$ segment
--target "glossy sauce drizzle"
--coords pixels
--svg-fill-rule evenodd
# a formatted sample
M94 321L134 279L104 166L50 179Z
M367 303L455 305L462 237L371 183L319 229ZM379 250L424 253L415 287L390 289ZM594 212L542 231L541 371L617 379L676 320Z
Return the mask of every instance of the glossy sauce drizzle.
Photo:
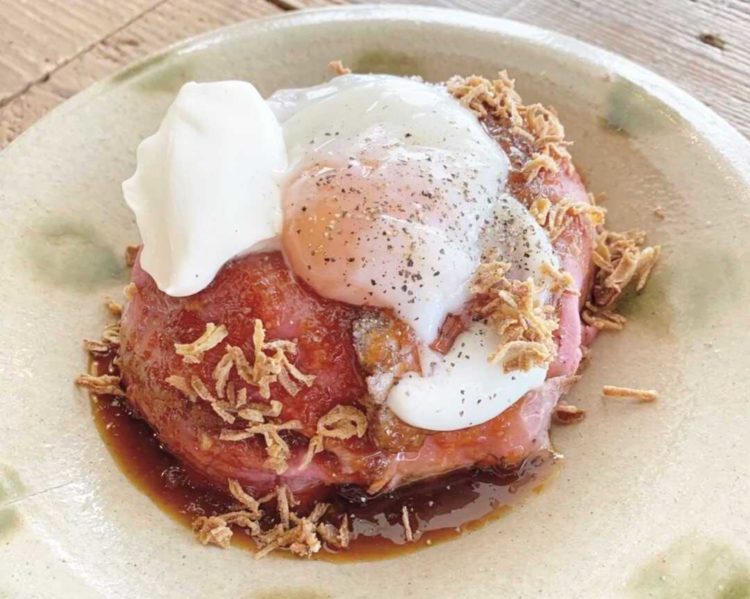
M328 490L326 494L315 499L332 503L324 519L338 525L343 514L349 514L352 544L347 550L336 552L327 548L317 554L314 558L338 561L355 561L387 558L457 537L467 531L474 530L503 514L524 495L541 490L543 482L554 468L549 451L527 458L521 465L512 469L490 468L463 470L372 498L356 487L341 487ZM227 512L235 503L233 499L198 473L186 467L164 449L148 424L132 415L123 400L108 396L100 396L92 400L93 418L102 437L121 470L167 514L189 526L197 516ZM232 544L255 548L252 540L239 530L232 540ZM403 522L403 506L407 507L414 540L407 542ZM96 360L99 373L112 372L111 356Z

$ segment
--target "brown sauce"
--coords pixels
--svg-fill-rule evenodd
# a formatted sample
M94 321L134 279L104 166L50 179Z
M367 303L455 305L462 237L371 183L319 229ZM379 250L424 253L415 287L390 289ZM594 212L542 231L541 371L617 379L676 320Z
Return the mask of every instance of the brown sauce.
M347 487L332 489L322 499L332 504L324 519L338 526L343 514L348 514L351 525L351 545L347 550L336 552L326 548L314 558L336 561L355 561L388 558L451 539L478 528L505 513L521 496L541 490L543 482L553 469L551 456L546 452L528 458L518 467L512 469L490 468L462 470L430 481L415 484L371 499L359 488ZM154 432L146 422L132 416L124 402L110 396L100 396L92 401L93 418L102 437L121 470L168 515L189 526L197 516L226 512L235 503L231 497L216 488L198 473L190 471L161 446ZM402 520L403 505L408 507L414 540L407 543ZM252 540L239 530L231 544L254 548ZM103 358L96 362L100 373L112 371L111 359Z

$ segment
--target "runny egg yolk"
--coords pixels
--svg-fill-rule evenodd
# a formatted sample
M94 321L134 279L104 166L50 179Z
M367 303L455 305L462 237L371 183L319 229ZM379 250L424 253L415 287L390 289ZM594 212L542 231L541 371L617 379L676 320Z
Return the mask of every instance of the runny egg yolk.
M321 294L352 304L391 308L411 325L422 339L431 340L448 312L459 310L466 300L467 284L478 259L477 236L482 223L478 211L451 187L463 175L455 169L434 168L429 155L411 156L401 148L385 150L379 158L358 157L341 164L316 164L300 172L284 190L284 214L283 247L294 271Z

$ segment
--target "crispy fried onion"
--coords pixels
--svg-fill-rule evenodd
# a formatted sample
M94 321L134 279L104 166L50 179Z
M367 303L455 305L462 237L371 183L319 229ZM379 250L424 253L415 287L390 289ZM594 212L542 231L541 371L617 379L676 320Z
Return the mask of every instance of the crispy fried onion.
M307 451L299 466L300 471L305 468L312 462L315 455L324 450L324 440L328 438L346 440L355 436L359 438L363 437L367 429L367 421L366 416L362 411L351 405L338 405L318 420L315 435L309 439Z
M109 324L103 329L100 340L96 341L86 339L84 342L84 349L90 354L95 357L104 355L118 348L120 344L120 326L119 321L114 323Z
M550 282L550 292L554 294L569 293L579 295L578 291L575 287L575 281L570 273L558 269L548 262L542 262L540 270L542 277Z
M262 321L255 319L253 339L254 351L252 366L241 348L227 344L223 355L214 368L212 374L214 384L212 390L197 376L185 377L171 374L164 381L179 391L192 402L199 400L207 402L215 413L227 424L235 424L238 420L244 421L243 428L227 429L222 430L219 438L224 441L241 441L259 435L263 437L268 458L265 464L279 474L287 470L290 447L279 432L286 430L298 430L303 427L299 421L276 422L268 421L279 417L283 407L281 402L272 399L267 403L247 403L247 387L237 388L234 382L229 380L232 370L236 370L237 374L242 381L259 388L261 398L270 399L270 384L277 382L291 395L296 395L300 389L300 384L311 386L315 377L303 373L290 361L289 356L297 353L296 342L285 340L266 341ZM212 323L208 323L204 334L192 344L176 344L174 349L190 363L201 360L204 352L220 343L229 334L224 324L217 327Z
M229 392L226 400L217 399L199 377L193 376L188 380L182 376L172 375L164 379L167 383L185 395L192 403L199 399L208 403L214 412L227 424L234 424L238 420L246 421L244 429L222 429L219 438L224 441L241 441L259 435L264 438L268 458L265 465L280 474L287 469L287 462L290 452L288 445L279 433L284 430L298 430L303 427L299 421L293 420L281 423L266 421L267 418L278 418L284 405L276 399L266 403L247 402L247 389L235 391L232 383L226 385Z
M325 543L332 548L339 549L348 547L350 540L349 521L345 514L338 528L329 522L320 522L330 505L326 503L317 503L308 516L300 516L293 510L299 503L286 485L278 486L274 492L259 499L254 498L244 490L238 481L229 479L229 491L238 503L237 509L220 515L197 517L193 523L193 528L199 541L204 545L213 544L226 549L230 544L234 527L245 530L257 546L256 559L261 558L275 550L287 550L300 557L309 557L320 550ZM263 528L264 505L275 500L275 506L277 523Z
M178 343L174 344L175 350L177 354L182 356L184 364L196 364L201 363L204 353L220 344L225 339L228 334L227 328L223 325L216 326L214 323L207 323L203 334L192 342L182 344Z
M132 300L138 293L138 287L133 282L129 282L123 289L123 294L127 300Z
M602 396L610 398L615 398L634 399L643 402L651 402L658 399L658 392L654 390L644 389L637 389L617 386L605 385L602 389Z
M614 311L615 304L627 286L632 285L637 292L643 288L660 253L660 247L643 247L643 239L632 233L619 234L603 231L606 210L596 205L593 196L590 202L578 202L565 198L554 204L544 197L539 197L528 207L533 217L547 229L553 242L562 234L574 217L583 216L601 233L594 259L598 270L594 287L593 301L584 307L583 321L600 329L622 329L625 319ZM527 160L519 169L528 182L532 181L544 171L557 172L562 164L571 160L563 128L554 112L539 104L524 105L507 73L503 70L494 81L478 76L451 78L447 85L448 91L480 118L491 116L505 122L512 133L526 140L532 147Z
M574 405L563 403L558 403L553 413L553 419L556 423L565 425L577 423L585 419L586 413L584 409Z
M543 171L547 171L553 173L557 173L559 169L558 163L550 155L536 152L526 162L521 169L521 173L525 176L528 182L534 180Z
M296 420L290 420L282 423L275 423L267 422L260 424L252 424L243 429L222 429L219 438L223 441L242 441L260 434L264 438L268 458L263 465L272 469L279 475L288 469L288 459L291 453L288 444L280 434L281 431L302 429L302 423Z
M335 60L329 62L328 67L335 75L339 76L344 75L351 74L351 69L345 66L341 60Z
M76 377L75 382L76 385L87 388L93 395L103 395L124 396L125 394L120 385L120 377L115 375L102 375L96 376L88 374L81 374Z
M606 212L605 208L586 202L577 202L564 198L552 205L546 197L539 197L533 201L529 209L531 213L547 231L552 242L556 241L573 221L578 217L584 218L593 228L604 226Z
M590 202L577 202L564 198L554 205L545 196L538 196L529 206L530 214L547 230L552 241L556 241L576 218L584 218L598 235L592 258L595 268L594 282L591 300L585 303L582 315L584 322L601 330L621 330L626 322L626 318L615 311L617 303L628 288L632 288L637 292L642 291L659 257L661 250L660 246L645 246L645 232L636 230L623 233L617 233L604 229L606 210L596 204L592 195ZM558 286L564 283L560 278Z
M555 112L540 104L524 105L514 86L514 80L503 70L498 75L498 79L492 80L477 76L451 78L447 83L447 89L451 94L480 118L490 116L505 121L511 133L525 140L532 148L531 156L521 168L521 172L530 182L544 170L557 173L561 162L570 162L570 155L566 147L572 142L565 141L565 131Z
M290 395L296 395L299 391L299 383L309 387L313 384L315 376L304 374L289 361L288 355L295 355L297 351L296 343L284 340L265 341L265 332L261 319L256 319L253 336L254 348L254 362L252 370L252 381L248 381L257 385L263 398L270 397L270 384L278 381ZM272 352L270 356L266 352Z
M297 395L301 388L299 384L310 387L313 383L316 376L304 374L290 361L289 357L297 354L297 343L287 340L266 341L264 328L261 319L255 319L253 340L254 352L252 366L241 347L229 345L225 346L225 353L214 369L213 376L217 398L223 399L227 391L228 381L232 370L236 369L237 373L242 380L251 385L258 387L261 397L267 399L271 396L270 385L277 382L292 396Z
M122 315L123 306L112 298L108 297L105 300L105 306L112 316L119 319Z
M509 78L507 71L503 70L498 73L498 78L492 81L476 75L465 77L455 76L448 80L447 89L455 98L481 118L491 115L496 117L509 119L512 126L522 127L524 123L524 117L521 111L524 107L520 96L514 89L514 80Z
M510 268L509 263L497 262L487 262L480 265L475 274L472 290L481 300L476 310L476 315L486 319L500 337L500 343L489 359L493 363L500 364L505 372L524 370L539 366L545 366L553 360L555 353L553 334L558 325L553 306L544 306L535 296L536 289L532 278L525 281L510 280L505 276Z
M103 329L100 340L84 340L83 347L92 358L100 358L118 350L120 343L120 324L119 319L122 314L122 306L110 298L105 298L104 304L110 314L115 317L117 321L107 324ZM74 381L77 386L87 388L92 395L112 395L118 397L125 397L125 392L122 387L119 374L112 373L99 375L96 368L97 363L92 360L89 374L79 374ZM115 364L118 358L116 356L112 363Z
M661 246L652 246L644 247L645 233L638 230L620 233L603 230L598 236L593 256L596 271L591 300L585 304L582 316L584 322L601 330L621 330L626 322L625 317L616 313L615 307L627 289L632 288L637 293L641 292L650 276L661 251Z
M537 196L528 207L528 209L533 218L537 221L539 225L544 226L546 225L552 205L550 200L544 196Z
M402 505L402 523L404 530L404 534L406 542L414 542L415 536L411 526L408 509L406 505Z

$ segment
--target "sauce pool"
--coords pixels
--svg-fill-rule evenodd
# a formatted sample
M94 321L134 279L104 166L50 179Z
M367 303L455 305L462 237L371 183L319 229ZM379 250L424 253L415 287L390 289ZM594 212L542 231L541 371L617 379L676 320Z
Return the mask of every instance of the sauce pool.
M554 469L551 452L542 452L527 458L520 466L512 468L476 468L458 471L439 478L418 483L372 498L355 486L332 488L318 499L332 504L323 520L338 525L344 513L350 517L351 542L348 549L336 551L325 547L312 558L330 561L357 561L389 558L457 537L467 531L475 530L502 515L524 495L541 490L543 483ZM167 514L189 527L196 517L227 512L236 502L226 492L217 488L201 475L183 465L163 448L154 432L146 422L133 416L123 400L109 396L92 396L93 419L102 438L123 473ZM96 359L98 373L113 372L112 355ZM254 548L252 539L237 529L231 544ZM414 540L407 542L403 519L403 506L407 507Z

